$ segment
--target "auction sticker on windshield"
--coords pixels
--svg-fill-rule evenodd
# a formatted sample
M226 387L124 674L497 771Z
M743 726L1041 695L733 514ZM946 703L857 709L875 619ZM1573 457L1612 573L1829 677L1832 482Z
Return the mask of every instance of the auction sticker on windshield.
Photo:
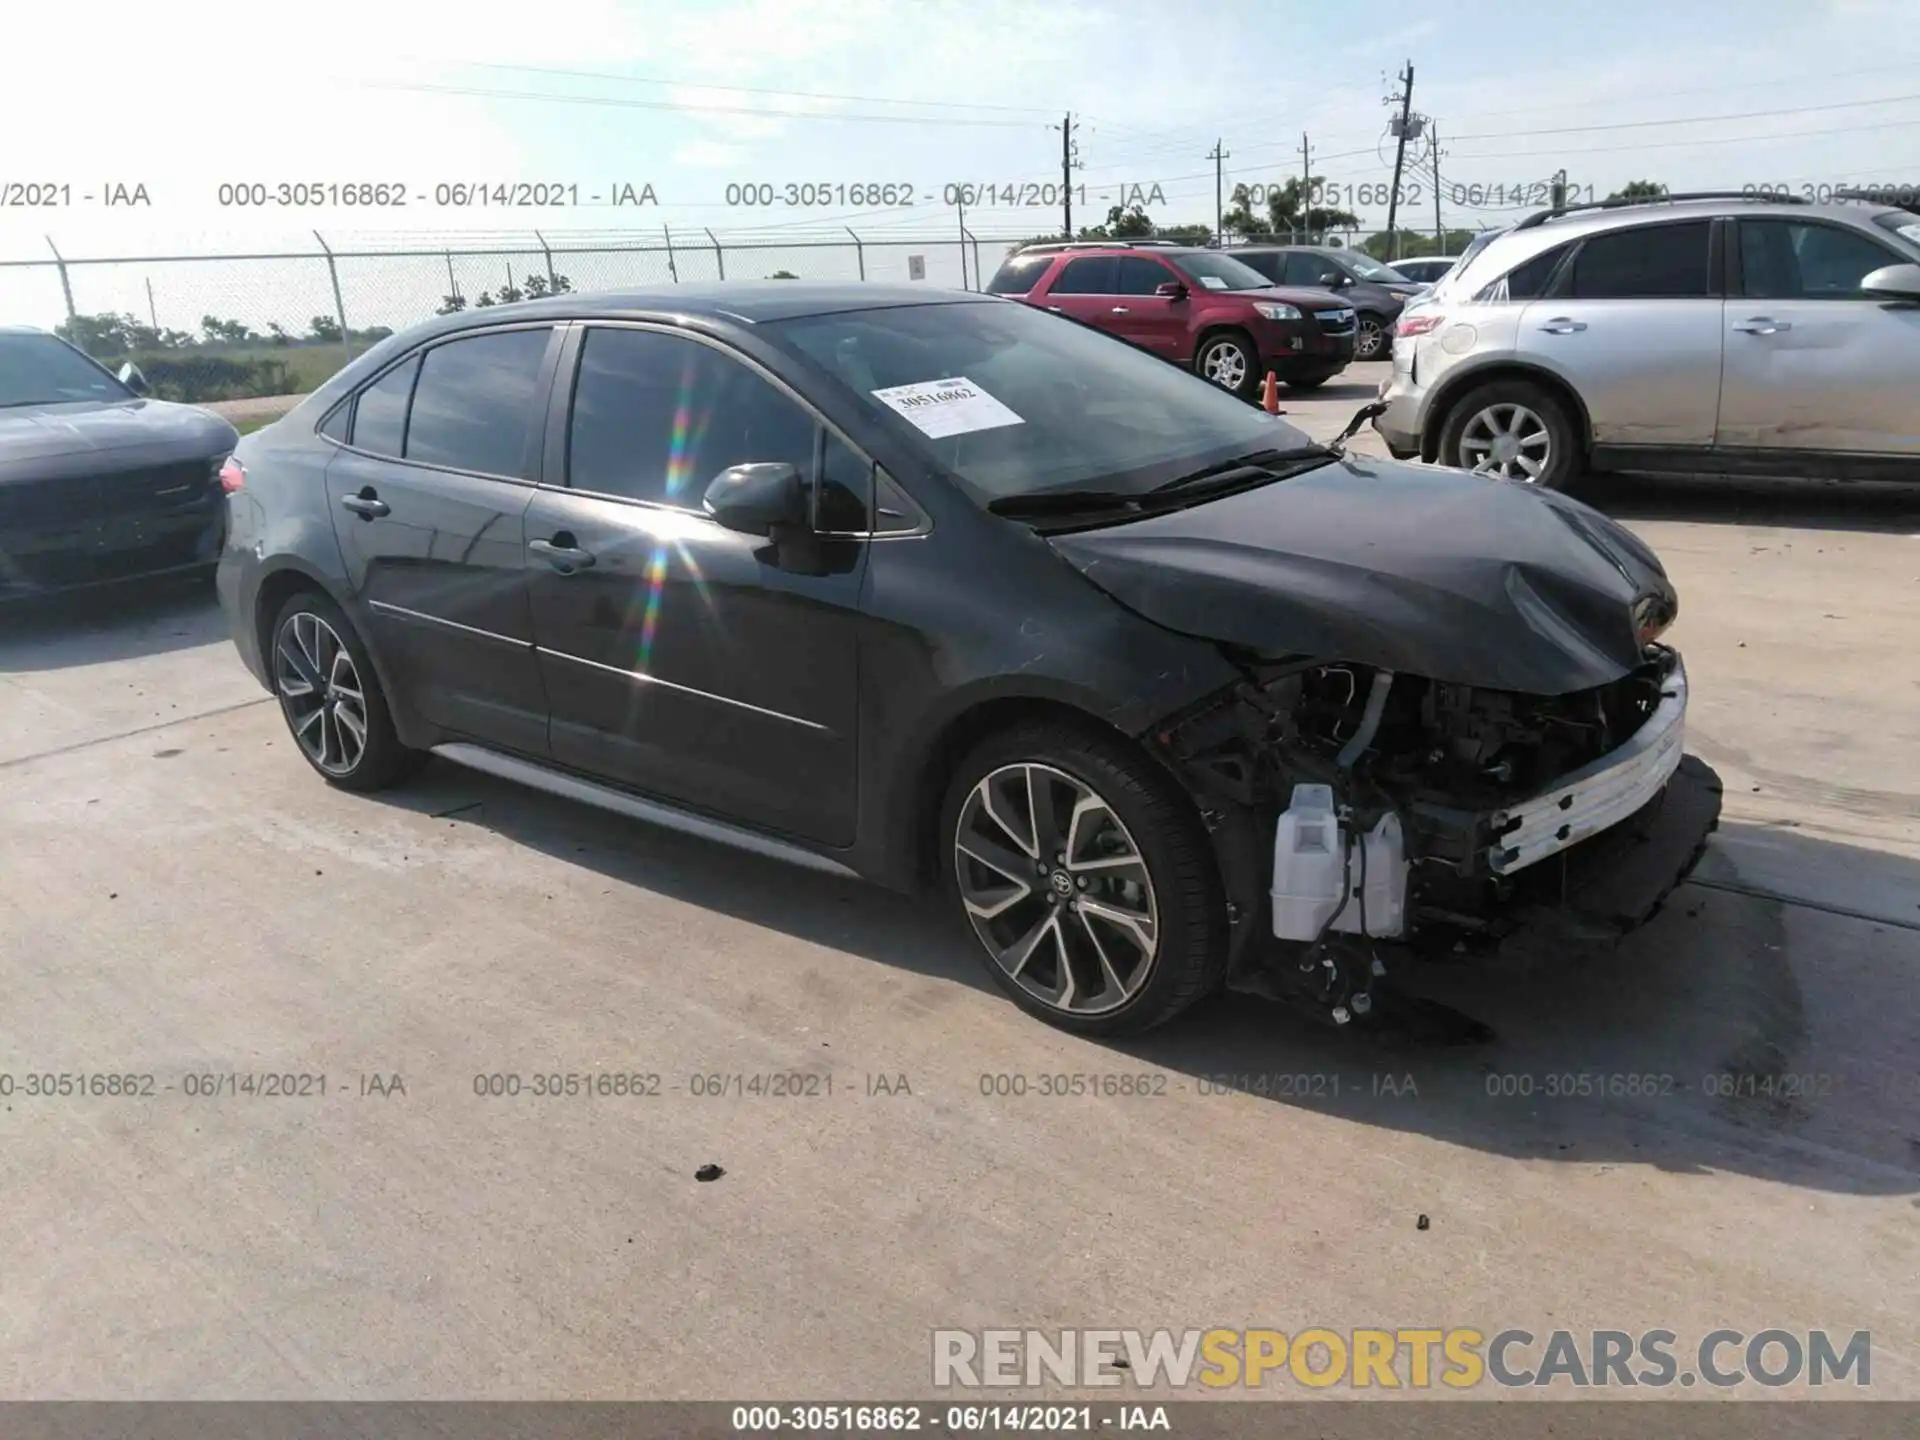
M874 390L873 395L930 437L937 438L1025 423L1022 417L963 376Z

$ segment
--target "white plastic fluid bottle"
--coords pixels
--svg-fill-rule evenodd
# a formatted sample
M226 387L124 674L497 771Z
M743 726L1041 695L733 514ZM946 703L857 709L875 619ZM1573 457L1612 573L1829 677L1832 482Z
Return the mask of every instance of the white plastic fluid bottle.
M1297 784L1293 790L1290 806L1279 818L1275 839L1271 894L1274 933L1278 938L1306 942L1318 938L1339 906L1343 890L1346 842L1335 808L1332 787L1322 784Z

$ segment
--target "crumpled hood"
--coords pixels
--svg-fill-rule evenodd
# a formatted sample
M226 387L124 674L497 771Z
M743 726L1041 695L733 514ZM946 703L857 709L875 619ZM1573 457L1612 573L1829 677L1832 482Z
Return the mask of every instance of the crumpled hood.
M145 451L138 459L155 463L212 454L233 447L236 431L216 414L193 406L143 399L107 403L88 401L0 409L0 480L14 475L35 477L87 468L117 451Z
M1048 536L1049 543L1086 578L1134 611L1167 628L1264 652L1340 659L1443 681L1542 695L1562 694L1613 682L1640 662L1633 607L1649 594L1669 608L1678 603L1660 562L1640 540L1590 507L1550 491L1434 467L1351 456L1301 476L1166 514L1097 530Z

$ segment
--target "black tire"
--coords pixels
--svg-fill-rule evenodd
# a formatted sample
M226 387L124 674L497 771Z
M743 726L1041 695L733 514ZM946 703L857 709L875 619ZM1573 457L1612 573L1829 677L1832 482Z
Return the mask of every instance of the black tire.
M266 662L276 697L296 747L308 764L332 786L364 793L387 788L407 778L425 761L425 753L405 747L398 738L378 676L361 639L347 617L327 595L305 589L289 597L276 616L268 637ZM360 715L364 737L350 763L327 764L310 748L316 726L326 754L328 727L332 727L334 751L343 762L352 731L339 717L345 698L332 700L333 712L314 721L299 697L289 696L289 678L282 665L297 668L293 654L282 654L283 643L294 645L299 657L312 661L303 641L315 637L310 621L317 620L339 643L352 669L339 669L324 642L315 652L334 678L350 677L359 683L341 695L357 692L362 700ZM318 701L317 709L328 710L328 701ZM310 723L301 725L303 710Z
M1227 962L1226 904L1215 861L1194 805L1166 773L1122 740L1067 721L1043 720L1022 723L983 742L958 766L942 807L938 854L948 901L973 934L983 964L1000 988L1030 1014L1073 1033L1096 1035L1136 1034L1167 1023L1220 986ZM1150 886L1145 904L1154 917L1152 951L1128 970L1120 992L1105 986L1079 987L1075 993L1126 997L1097 1012L1074 1011L1040 999L1001 964L967 908L963 868L991 877L1007 873L982 867L959 851L963 818L980 823L975 791L986 779L1018 766L1038 766L1086 788L1119 824L1119 840L1131 844L1139 864L1127 863L1124 874L1143 867ZM1127 948L1116 927L1094 925L1095 911L1080 912L1081 902L1105 899L1097 885L1116 883L1121 872L1093 870L1106 876L1085 896L1050 884L1066 871L1057 868L1045 882L1038 872L1049 867L1048 841L1042 836L1035 872L1024 881L1029 893L1006 915L1010 930L1026 930L1029 915L1057 918L1056 939L1069 927L1081 964L1069 963L1064 950L1032 946L1036 978L1062 970L1119 976ZM1090 854L1087 841L1114 837L1095 820L1081 837L1080 857ZM1093 964L1087 938L1117 957L1111 969ZM1004 852L1024 868L1034 849ZM1091 854L1105 863L1108 852L1094 845Z
M1363 311L1357 315L1354 358L1355 362L1370 362L1391 354L1392 338L1391 327L1380 315Z
M1474 469L1473 456L1483 453L1477 444L1488 433L1485 424L1475 423L1492 411L1516 408L1536 417L1546 437L1546 454L1541 465L1540 474L1529 477L1517 471L1506 477L1556 490L1568 489L1581 477L1584 464L1578 427L1557 395L1538 383L1521 379L1497 379L1471 389L1451 406L1441 432L1437 457L1439 464ZM1510 417L1508 424L1526 423Z
M1249 398L1257 393L1264 378L1257 353L1250 339L1242 333L1228 330L1212 332L1204 336L1196 347L1193 364L1194 373L1243 398ZM1237 383L1229 383L1218 377L1230 363L1234 368L1230 373L1239 375ZM1218 363L1221 368L1216 371L1216 353L1220 357ZM1227 351L1232 351L1233 359L1228 360Z

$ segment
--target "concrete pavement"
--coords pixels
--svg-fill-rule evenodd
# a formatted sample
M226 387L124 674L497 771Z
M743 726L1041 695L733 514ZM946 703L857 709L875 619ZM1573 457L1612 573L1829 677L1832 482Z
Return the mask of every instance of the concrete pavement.
M1611 959L1439 976L1428 988L1490 1021L1502 1038L1489 1051L1429 1052L1312 1030L1256 1003L1217 1003L1149 1040L1110 1046L1061 1035L1026 1018L991 989L959 928L924 905L629 823L439 764L399 793L357 798L320 785L228 645L207 594L170 589L0 618L0 1074L13 1077L0 1106L0 1398L842 1398L926 1394L934 1327L1438 1326L1673 1329L1685 1345L1718 1326L1873 1331L1873 1396L1920 1398L1920 1018L1920 493L1626 482L1597 498L1657 546L1677 579L1695 699L1691 742L1727 779L1727 817L1699 881ZM1372 392L1371 377L1281 405L1311 433L1330 435ZM27 1097L31 1074L153 1076L153 1095ZM1668 1077L1634 1098L1546 1100L1553 1075ZM1147 1096L1038 1096L1043 1075L1146 1076ZM617 1093L528 1097L535 1075L635 1076ZM230 1074L306 1077L291 1096L227 1091ZM1310 1077L1243 1093L1201 1093L1220 1075Z

